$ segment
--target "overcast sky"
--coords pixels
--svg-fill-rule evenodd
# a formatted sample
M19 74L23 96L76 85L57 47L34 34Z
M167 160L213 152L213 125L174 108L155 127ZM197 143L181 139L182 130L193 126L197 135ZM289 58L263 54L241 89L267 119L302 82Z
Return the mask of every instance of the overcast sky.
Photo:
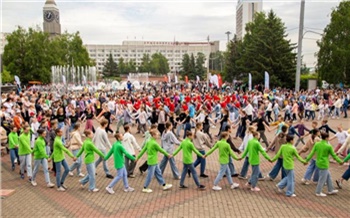
M115 0L102 0L98 1L80 0L56 0L58 8L59 6L62 31L74 32L79 30L85 44L120 44L124 40L142 40L173 41L174 37L178 41L205 41L209 34L211 40L221 40L220 49L224 51L227 40L226 31L236 32L236 10L237 0L201 0L190 0L186 1L180 0L159 0L151 1L141 0L137 1ZM43 19L42 8L46 0L2 0L1 11L1 32L11 32L19 25L25 27L34 27L38 25L42 28ZM321 33L329 22L332 9L338 5L341 0L306 0L305 17L305 31L310 30ZM288 36L293 42L297 43L299 20L300 0L290 0L284 1L271 0L263 2L263 10L268 11L273 9L286 25ZM316 40L321 36L310 32L305 34L303 45L304 62L310 67L314 66L316 59L313 54L318 50Z

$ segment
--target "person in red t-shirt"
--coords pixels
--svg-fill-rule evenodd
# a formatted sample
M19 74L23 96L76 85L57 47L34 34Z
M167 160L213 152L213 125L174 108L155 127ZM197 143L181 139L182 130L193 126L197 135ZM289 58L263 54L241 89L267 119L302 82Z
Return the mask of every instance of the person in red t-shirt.
M191 101L191 97L187 94L185 97L185 101L187 104Z
M188 107L186 103L184 102L182 105L183 110L186 111L188 110Z

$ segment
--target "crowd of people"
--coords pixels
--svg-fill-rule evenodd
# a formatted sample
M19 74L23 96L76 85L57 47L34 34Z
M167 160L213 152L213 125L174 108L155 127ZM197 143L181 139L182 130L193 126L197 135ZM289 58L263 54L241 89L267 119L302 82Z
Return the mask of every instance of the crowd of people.
M301 180L303 184L317 183L316 196L327 196L322 190L326 183L329 195L339 192L333 187L333 183L329 170L329 156L342 165L350 159L350 132L347 114L350 97L350 90L317 90L295 92L286 89L258 90L250 91L212 88L208 90L199 83L189 87L164 84L147 89L135 90L130 86L125 90L118 91L70 92L61 94L50 92L27 91L10 93L2 96L1 115L1 126L7 135L12 171L16 170L16 164L20 165L20 177L25 180L25 174L33 186L37 186L36 180L40 165L42 166L47 187L52 188L56 186L58 191L67 191L65 181L67 176L79 176L82 189L89 182L88 191L97 192L95 177L98 165L102 162L104 172L107 178L112 180L106 188L107 193L114 194L113 188L119 180L123 180L124 192L131 192L135 189L129 186L128 179L135 178L135 169L140 158L146 153L148 160L139 166L140 174L148 172L141 192L152 193L149 185L154 175L164 191L173 187L164 181L163 174L169 161L174 180L180 180L179 188L186 189L185 177L192 177L197 187L201 190L205 189L199 178L206 178L206 157L218 150L218 160L221 166L211 188L216 191L223 190L219 185L221 178L226 177L232 189L238 188L240 184L233 182L232 176L247 181L246 187L253 191L260 191L258 180L275 180L281 170L281 181L276 185L279 192L286 188L285 196L295 197L294 158L308 166L304 176ZM260 154L269 161L276 163L267 176L263 176L260 170ZM350 166L339 179L335 180L337 187L341 189L344 180L350 179ZM327 124L328 119L345 119L335 130ZM107 161L112 155L117 173L115 177L110 172ZM182 151L182 173L178 171L175 156ZM237 161L245 159L240 173L236 168L233 159ZM145 139L140 147L135 137L136 133ZM266 131L276 131L272 140L267 138ZM51 183L50 172L55 176L56 184ZM66 160L66 155L73 159L71 167ZM158 153L162 153L164 157L158 165ZM337 138L337 144L335 148L329 142ZM110 142L108 133L115 137L114 143ZM86 176L82 172L83 162L86 166ZM250 164L252 169L249 179L247 175ZM136 126L137 132L132 134L132 126ZM311 127L307 127L306 121L311 121ZM195 169L200 164L199 175ZM197 155L197 159L193 161L193 153ZM95 153L100 157L95 160Z

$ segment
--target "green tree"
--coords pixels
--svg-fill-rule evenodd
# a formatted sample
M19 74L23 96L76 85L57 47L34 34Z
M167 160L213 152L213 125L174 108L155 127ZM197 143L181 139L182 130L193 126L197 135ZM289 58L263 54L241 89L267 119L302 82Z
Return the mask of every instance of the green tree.
M123 57L119 58L118 63L118 69L120 74L127 74L129 73L127 68L127 64L125 63L123 58L121 58Z
M168 61L165 56L160 53L156 53L152 55L150 63L151 72L157 75L164 75L170 72L169 67Z
M206 67L205 69L204 64L206 59L204 54L200 52L197 55L195 64L195 68L196 76L198 75L201 80L205 78L206 78Z
M210 53L210 57L209 68L211 71L215 71L219 72L223 71L224 67L224 62L225 58L223 53L222 51L218 51L214 53Z
M317 42L320 49L317 55L318 60L317 67L317 71L321 79L325 80L330 83L337 83L342 82L346 84L350 84L350 16L350 1L341 1L339 5L332 11L331 16L331 20L324 30L323 36L321 40Z
M1 74L1 80L2 84L9 83L13 83L14 79L14 76L10 74L10 72L5 69L7 68L3 68Z
M285 26L281 19L277 17L275 13L271 10L267 15L263 12L255 14L253 22L247 24L246 29L246 35L245 35L242 43L236 43L230 47L229 47L231 55L235 52L239 53L237 59L233 57L227 57L228 60L233 59L234 63L225 63L231 66L226 67L226 76L229 76L229 71L247 79L249 73L253 73L253 83L263 83L264 73L266 70L270 75L270 86L277 86L292 87L294 86L296 66L296 56L293 52L296 46L286 39L287 35ZM259 76L254 76L255 72L261 75ZM235 63L238 66L234 66Z
M110 53L108 58L105 64L104 63L103 71L104 72L102 72L105 77L117 77L118 75L118 66L117 64L114 60L112 54Z
M142 72L150 72L151 70L151 66L150 64L151 60L149 54L143 54L141 65L139 71Z
M238 41L236 35L235 35L233 39L229 42L227 46L227 50L224 55L225 62L223 74L223 77L225 81L233 81L233 79L237 79L238 80L242 79L243 73L242 75L243 70L242 67L237 64L238 62L242 57L242 41Z
M180 72L180 74L183 78L189 71L190 57L187 53L185 54L184 54L182 59L181 68L182 68Z
M196 78L196 69L195 58L193 54L193 52L190 57L189 65L189 69L187 73L186 74L190 80L195 80Z
M40 28L30 28L27 30L19 26L17 29L7 36L7 44L4 49L3 60L4 65L12 75L17 75L24 84L31 80L38 80L44 83L49 83L51 78L51 66L58 65L71 65L74 60L74 66L87 66L92 64L87 51L83 44L78 32L74 34L65 33L54 38L50 38L49 34L41 31Z
M132 59L131 58L127 64L127 72L130 73L128 72L133 72L133 73L137 71L136 68L136 62Z

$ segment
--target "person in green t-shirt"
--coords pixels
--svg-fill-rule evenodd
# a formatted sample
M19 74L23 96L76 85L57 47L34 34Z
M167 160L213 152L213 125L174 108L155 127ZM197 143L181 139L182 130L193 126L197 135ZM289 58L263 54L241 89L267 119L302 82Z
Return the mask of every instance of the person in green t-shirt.
M20 165L20 161L18 153L19 142L19 138L17 132L18 130L16 126L14 126L13 125L12 130L8 136L8 141L10 153L11 162L12 166L12 171L16 170L15 169L15 160L17 157L17 161L18 165Z
M316 165L319 170L319 178L318 183L316 189L316 196L321 197L326 197L327 195L323 193L322 192L323 187L327 182L328 194L330 195L338 193L338 190L334 189L332 182L331 176L329 172L329 155L331 155L338 163L342 165L344 163L343 162L335 153L332 146L328 143L329 135L328 133L322 131L321 136L322 140L321 141L316 143L313 148L309 155L307 156L306 161L310 161L316 152Z
M214 182L213 190L218 191L222 190L222 189L218 184L225 174L228 181L231 186L231 190L239 187L239 183L234 183L231 176L231 172L229 167L230 157L235 158L233 159L238 160L238 157L234 154L232 149L227 141L229 137L229 133L227 132L222 132L221 136L221 140L218 141L208 152L205 156L209 156L212 153L217 149L219 149L219 157L220 169L218 174Z
M37 132L39 136L38 137L35 142L33 150L34 158L34 167L32 181L32 185L35 186L37 185L36 180L36 176L38 172L40 165L42 165L44 173L46 183L48 188L53 188L54 186L55 185L50 182L50 178L48 168L48 160L47 160L49 157L46 152L46 143L45 139L46 135L46 131L43 129L38 129Z
M84 151L85 155L84 160L86 167L87 171L87 175L78 182L81 184L81 187L84 187L85 184L89 182L89 191L92 192L97 192L100 190L95 187L95 177L96 171L94 153L97 153L103 160L104 158L104 154L93 144L92 140L94 135L91 130L86 130L85 129L84 134L86 137L81 148L76 156L77 159L81 156Z
M174 153L173 156L177 155L181 149L183 152L183 163L184 165L180 181L180 188L186 188L188 187L184 185L184 182L186 177L186 173L189 171L192 173L194 181L199 189L204 190L205 186L200 184L197 173L194 167L192 155L192 152L196 153L199 157L202 157L202 154L197 150L192 142L193 138L193 134L191 131L187 131L186 134L186 138L181 142L179 146Z
M125 160L124 156L125 156L134 162L135 158L135 157L127 152L122 143L123 138L123 134L119 133L117 133L113 136L115 137L117 141L113 144L111 149L109 151L105 157L105 160L108 160L112 154L114 157L114 165L116 170L117 168L117 175L112 181L106 188L107 192L111 194L115 193L113 189L113 188L117 183L118 181L122 179L124 184L124 191L127 192L133 192L134 188L130 187L128 183L128 179L127 172L125 165Z
M23 131L19 138L19 148L18 152L20 159L21 178L24 179L24 174L25 168L27 171L27 176L30 182L31 182L32 176L32 164L31 166L32 158L32 151L30 147L30 128L29 126L25 126L23 129Z
M173 186L170 184L166 184L164 180L160 169L158 163L158 157L157 155L159 151L170 158L173 156L169 154L164 150L163 150L157 142L155 139L159 137L159 133L158 130L152 130L150 131L151 137L139 154L136 159L136 162L140 159L145 152L147 152L147 156L148 172L144 186L142 192L146 193L150 193L153 191L149 188L148 187L154 175L155 175L157 180L159 184L163 186L163 190L167 190L171 188Z
M295 184L294 179L294 158L295 156L298 160L306 165L307 163L305 160L300 157L296 149L293 145L293 142L294 136L290 135L286 135L286 144L283 144L281 147L278 151L274 158L272 158L271 162L273 162L280 158L282 155L283 157L283 167L285 171L286 175L276 186L277 187L279 192L282 193L284 188L287 187L286 196L289 197L297 197L294 193Z
M270 158L259 142L258 140L260 136L258 132L254 131L252 133L253 135L253 139L249 140L247 146L244 151L241 157L239 160L243 159L248 153L249 155L249 163L251 164L252 168L252 174L250 179L246 185L247 187L251 186L251 191L260 191L260 190L257 186L260 170L259 166L260 162L260 158L259 154L261 153L264 157L265 159L270 160L272 160Z
M65 159L64 153L68 154L75 162L77 160L76 159L72 153L66 148L64 146L62 142L63 129L58 128L55 130L56 136L53 145L53 151L50 157L49 162L52 158L55 164L56 174L56 179L57 191L66 191L68 186L64 185L64 183L66 178L69 172L69 167L66 160ZM64 170L61 178L61 175L61 166L65 167L64 168Z

